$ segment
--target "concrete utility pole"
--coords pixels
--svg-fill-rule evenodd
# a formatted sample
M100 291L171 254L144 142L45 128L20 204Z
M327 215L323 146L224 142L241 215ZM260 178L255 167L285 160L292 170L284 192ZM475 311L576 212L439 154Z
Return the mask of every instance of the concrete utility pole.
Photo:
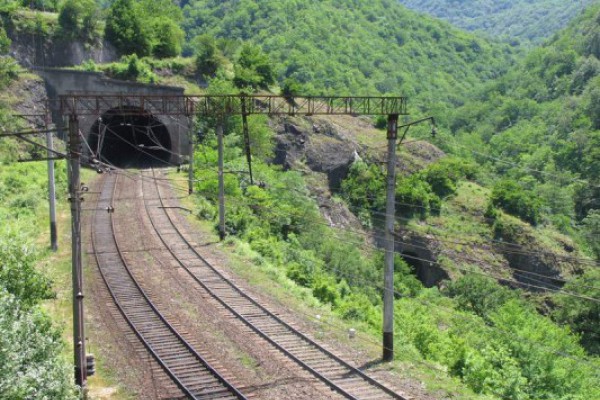
M188 120L189 126L188 133L188 137L190 150L189 155L188 178L188 193L191 195L193 192L194 170L194 148L193 131L194 133L193 119L191 116Z
M393 358L393 348L394 344L393 337L394 313L394 256L395 252L394 243L395 203L396 171L396 151L398 114L393 114L388 116L387 133L388 144L387 159L387 179L386 202L385 235L385 256L384 279L384 287L383 300L384 304L383 327L383 361L391 361Z
M395 168L396 162L396 148L397 144L401 144L408 132L409 128L413 125L426 121L430 121L432 128L432 136L436 135L435 121L433 117L427 117L398 126L398 114L390 114L388 118L387 133L388 145L386 203L385 232L385 255L384 278L384 290L383 299L384 303L383 320L383 361L392 361L394 356L393 328L394 326L394 266L395 244L394 240L395 208L396 172ZM398 128L405 128L401 138L398 142Z
M219 118L217 123L216 130L218 142L218 177L219 195L218 193L219 201L219 236L222 241L225 237L225 204L224 181L224 156L223 151L223 120Z
M52 133L49 128L50 122L50 117L48 109L46 107L45 116L46 142L48 160L47 163L47 168L49 195L49 205L50 227L50 235L51 251L57 251L58 247L57 238L56 211L55 179L54 168L54 159L55 155L53 152L53 138Z
M246 98L242 96L241 101L241 110L243 131L244 145L245 152L248 165L250 180L250 184L253 185L252 161L250 140L248 123L247 119L248 113L247 115Z
M77 116L73 114L69 116L69 188L72 225L72 272L73 294L73 333L74 349L75 383L82 388L82 392L85 393L87 382L84 324L83 301L83 276L81 256L81 197L80 166L81 144L79 133L79 122Z

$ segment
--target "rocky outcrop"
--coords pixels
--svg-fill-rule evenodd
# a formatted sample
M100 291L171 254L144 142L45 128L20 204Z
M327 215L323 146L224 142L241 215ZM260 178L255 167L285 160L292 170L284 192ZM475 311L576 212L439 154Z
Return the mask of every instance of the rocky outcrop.
M281 119L277 125L276 148L273 162L283 166L287 169L298 167L299 162L304 163L311 171L323 173L327 176L329 187L333 190L339 189L342 180L347 176L350 166L358 156L359 147L355 144L342 138L332 126L322 122L317 122L306 119Z
M60 38L54 38L50 39L27 33L21 33L18 35L10 35L12 42L10 50L10 55L18 61L20 65L28 68L36 66L41 67L64 67L78 65L87 60L92 60L97 63L102 63L111 62L117 60L118 56L116 51L110 43L103 41L97 45L91 46L80 41Z

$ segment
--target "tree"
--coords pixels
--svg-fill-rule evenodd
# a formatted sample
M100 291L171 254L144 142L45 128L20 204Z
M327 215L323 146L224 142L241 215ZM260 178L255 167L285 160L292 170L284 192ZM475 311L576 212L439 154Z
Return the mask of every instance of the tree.
M591 354L600 355L600 333L598 329L600 325L600 303L591 301L584 300L572 296L557 294L556 299L558 306L554 314L554 318L559 322L568 324L572 330L582 335L580 341L583 347ZM596 288L600 286L600 270L592 267L581 276L568 282L564 288L564 292L575 293L581 296L590 297L597 297L597 292Z
M99 11L97 4L94 0L67 0L62 6L59 13L58 20L61 32L65 37L76 38L81 38L87 40L91 40L96 36L95 33L98 28L99 20Z
M541 201L530 191L525 190L516 182L510 179L506 179L500 181L494 185L490 200L492 205L501 208L508 213L518 217L534 225L538 223L540 219L541 209Z
M181 52L182 48L182 44L184 37L184 32L173 20L165 19L158 19L157 17L152 25L153 38L152 53L156 58L165 58L178 56Z
M105 36L117 49L121 53L126 55L133 54L140 56L146 56L151 54L152 48L152 41L148 26L142 19L140 14L134 5L133 0L116 0L109 9L106 24Z
M583 221L582 220L583 233L597 259L600 259L600 210L596 209L590 211Z
M51 326L49 319L37 309L32 312L25 312L20 308L18 300L4 290L0 289L0 399L51 399L74 400L78 398L75 394L75 389L71 383L71 376L68 365L62 358L63 345L59 331Z
M197 35L192 42L193 49L196 59L196 69L199 74L209 76L214 76L220 66L222 66L224 59L217 46L217 43L215 38L209 35Z
M235 75L234 82L238 88L263 89L268 89L268 86L273 84L275 80L274 73L269 57L264 53L260 47L252 44L247 43L243 45L237 64L235 66Z

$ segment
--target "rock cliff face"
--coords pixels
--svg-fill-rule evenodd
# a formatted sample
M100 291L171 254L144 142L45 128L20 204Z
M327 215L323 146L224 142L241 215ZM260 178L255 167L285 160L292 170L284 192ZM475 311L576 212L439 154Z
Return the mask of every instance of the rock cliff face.
M276 148L273 162L286 168L303 171L307 176L311 190L319 205L322 215L334 226L356 230L363 230L362 226L353 212L342 202L335 200L334 194L339 192L342 181L346 177L353 162L362 158L377 162L384 162L386 144L385 133L374 129L369 121L352 118L289 118L274 120ZM449 278L449 274L436 264L437 256L440 251L438 243L414 232L402 231L396 249L413 268L418 278L428 287L436 286L443 280ZM400 150L397 167L400 172L406 174L415 172L432 162L444 156L443 152L428 142L410 142ZM371 237L370 241L377 246L383 246L383 236L382 227L376 227L371 231L367 232ZM373 144L361 144L359 138L362 134L370 137Z
M79 41L75 41L66 39L54 39L50 40L28 33L22 33L15 35L8 31L12 41L10 52L11 56L17 60L23 67L64 67L68 66L79 65L84 61L91 60L98 63L102 63L115 61L118 57L115 49L106 41L94 46L87 45Z

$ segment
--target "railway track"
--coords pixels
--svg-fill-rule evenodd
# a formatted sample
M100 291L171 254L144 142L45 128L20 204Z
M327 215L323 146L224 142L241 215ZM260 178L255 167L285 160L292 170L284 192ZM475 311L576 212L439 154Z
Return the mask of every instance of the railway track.
M245 399L247 398L222 377L177 331L164 317L150 300L131 273L115 235L112 214L105 211L112 205L117 183L118 176L113 174L105 175L92 224L92 244L94 255L102 277L115 303L131 328L149 352L183 393L189 399Z
M332 390L349 399L375 400L394 399L406 400L407 399L346 362L291 326L247 294L200 255L169 214L168 210L170 205L166 204L154 170L143 172L144 178L142 182L145 208L151 224L159 238L180 266L207 292L228 311L258 335L325 384Z

